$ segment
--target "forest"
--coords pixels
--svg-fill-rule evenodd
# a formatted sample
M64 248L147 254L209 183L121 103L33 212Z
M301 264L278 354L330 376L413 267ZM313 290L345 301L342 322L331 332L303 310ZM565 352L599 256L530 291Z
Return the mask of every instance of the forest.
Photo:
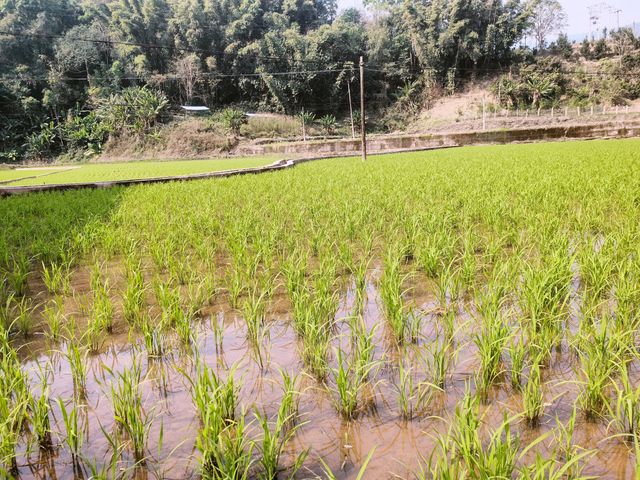
M421 77L426 72L441 84L479 69L509 64L514 47L527 25L527 6L519 0L383 3L375 6L380 15L366 20L358 10L348 9L338 14L336 0L0 0L0 141L3 145L0 161L13 161L62 137L67 144L97 145L112 126L96 120L95 116L110 110L104 105L121 106L126 100L143 106L120 107L128 110L143 108L152 115L160 107L187 104L203 104L216 108L231 104L243 104L259 110L295 113L303 109L316 112L340 112L348 108L346 84L356 82L358 57L364 56L371 73L366 92L372 104L389 104L400 87ZM56 125L66 123L65 133L57 133ZM145 91L127 89L146 85Z
M430 98L451 92L471 79L498 75L515 66L524 67L524 75L514 80L511 74L497 80L500 103L512 108L525 103L535 106L568 94L568 78L557 79L563 67L546 59L540 67L537 53L556 53L561 62L572 55L572 47L564 37L550 45L544 45L552 23L541 14L541 5L558 5L556 0L421 0L417 1L369 0L367 15L353 8L338 12L336 0L0 0L0 163L12 163L26 159L48 159L63 151L99 152L107 138L124 130L143 135L153 134L155 125L167 121L180 105L206 105L216 112L230 106L237 110L325 116L328 121L349 111L349 90L359 90L358 61L361 55L365 60L367 109L380 112L379 118L388 118L388 128L399 128L407 114L429 105ZM639 68L636 54L624 65L626 85L615 84L622 102L628 92L640 92L637 82L626 70ZM585 56L607 57L607 43L588 42L581 49ZM539 38L537 48L521 47L525 33ZM618 37L630 42L629 50L639 47L637 38L620 30ZM590 101L595 93L583 90L580 95ZM354 109L360 106L355 94Z

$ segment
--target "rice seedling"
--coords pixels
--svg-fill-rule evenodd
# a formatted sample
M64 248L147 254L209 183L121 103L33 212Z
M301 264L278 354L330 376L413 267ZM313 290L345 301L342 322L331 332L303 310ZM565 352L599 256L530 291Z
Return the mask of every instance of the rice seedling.
M203 308L211 299L215 292L215 287L210 283L213 281L212 277L205 277L204 279L190 283L187 287L187 302L186 313L189 318L194 318L198 316Z
M449 371L455 360L457 352L448 341L441 341L436 340L429 345L426 350L428 354L425 364L427 371L431 372L431 377L428 382L441 390L445 388Z
M361 313L364 307L366 301L367 273L370 263L370 259L368 259L363 261L357 262L353 270L354 283L355 289L355 305L354 309L356 313Z
M34 311L35 311L37 307L32 300L27 297L23 297L15 303L16 309L15 318L13 322L13 325L19 333L28 338L33 333L35 321Z
M582 278L586 288L590 290L590 294L595 298L602 298L605 294L610 285L610 278L614 269L614 265L612 256L607 254L608 245L604 244L599 249L597 244L601 241L598 237L594 237L591 243L580 250L580 257L579 259Z
M127 268L127 281L125 290L123 294L123 315L126 321L131 325L136 325L142 318L145 301L146 289L142 272L140 267L133 266Z
M229 373L226 382L220 379L214 371L200 360L197 360L195 378L192 379L186 372L185 376L191 385L192 389L192 399L201 420L204 421L204 417L208 411L208 406L212 403L216 405L216 411L209 414L213 415L215 413L222 423L229 424L236 418L236 411L238 403L239 387L236 383L234 377L234 368Z
M376 366L376 362L363 360L361 357L361 352L355 351L350 362L342 349L338 348L336 352L337 367L331 369L333 382L335 386L332 389L335 395L334 400L336 408L345 420L353 420L365 409L370 406L371 399L364 398L366 389L371 387L369 377Z
M582 333L579 342L578 353L580 362L579 371L581 391L577 401L589 419L594 419L602 415L607 404L608 392L613 376L620 369L626 347L623 343L616 340L617 333L612 331L607 322L603 321L599 327L593 326L588 327L589 334Z
M0 399L0 472L7 478L14 478L18 476L17 449L20 438L26 405L19 403L12 403L7 396Z
M590 477L583 477L582 473L586 465L587 460L594 455L595 451L582 448L574 443L574 434L576 427L577 409L574 405L570 418L565 425L556 418L557 426L553 433L555 447L554 451L555 455L554 461L540 472L544 473L548 470L548 477L539 477L540 474L535 471L529 473L536 476L525 478L557 478L555 479L567 478L578 479Z
M536 425L544 411L544 403L541 382L540 368L537 362L535 361L530 370L527 382L522 392L523 404L523 415L529 425Z
M64 312L63 298L55 297L44 307L42 314L48 327L48 336L51 341L56 342L62 338L62 332L66 319Z
M11 328L14 318L15 293L11 292L6 294L4 298L0 297L1 302L0 305L0 327L7 331Z
M517 390L521 388L521 381L527 352L527 348L522 337L518 340L512 337L507 349L511 362L511 384L513 388Z
M455 311L451 308L447 308L441 315L437 317L437 322L441 332L443 336L446 341L453 344L455 340L456 327L455 322Z
M455 254L454 249L454 244L450 241L454 234L450 230L449 225L446 225L448 219L439 219L433 221L434 225L432 225L431 230L427 235L423 247L418 253L418 260L426 274L430 277L435 279L439 276L441 272L449 267Z
M195 343L197 331L193 327L191 320L191 316L182 309L177 311L174 317L174 329L183 346L187 347Z
M111 387L111 397L116 424L125 432L129 440L134 457L137 463L144 463L149 434L153 421L153 416L144 410L140 388L142 380L140 366L135 360L133 366L118 373L116 378Z
M481 331L474 335L474 342L478 350L478 354L480 359L480 371L476 377L476 381L479 393L483 396L487 393L489 388L496 380L502 372L501 365L501 357L504 346L510 335L509 329L497 312L493 311L484 318L484 324Z
M355 477L355 480L361 480L363 479L369 464L375 452L376 448L377 447L373 447L369 452L363 461ZM324 469L324 473L327 480L337 480L338 477L334 474L330 467L326 464L322 458L320 458L320 461L323 465Z
M454 480L462 478L467 478L468 475L466 467L456 453L456 446L453 437L446 435L440 435L436 440L437 450L435 447L428 460L426 468L421 465L419 471L415 473L417 480L429 480L433 479Z
M299 412L299 405L301 392L298 389L299 380L298 375L292 376L286 371L281 369L280 372L282 379L282 386L283 394L280 404L283 411L282 415L286 418L282 428L285 430L294 428L298 424Z
M27 397L28 406L27 411L27 417L31 434L28 440L28 446L30 450L32 443L37 444L41 452L51 452L53 449L50 415L51 408L49 394L49 380L52 375L51 364L47 364L44 368L38 363L38 379L40 383L40 395L36 398L32 392L28 392Z
M170 281L178 285L186 285L190 279L191 273L191 267L189 258L184 249L185 245L181 245L178 252L174 252L166 257L166 266L169 276Z
M238 308L240 296L242 296L246 289L242 273L239 269L229 269L225 276L225 284L227 292L229 296L229 302L232 308Z
M640 432L640 386L635 386L630 379L627 365L623 362L620 367L620 376L618 381L612 382L614 393L614 398L611 404L607 403L608 410L611 417L610 426L613 426L616 431L631 438Z
M447 311L449 304L449 300L453 301L457 298L458 288L455 269L453 259L448 264L444 265L440 271L436 280L436 299L442 309Z
M402 297L403 293L402 289L401 266L401 260L396 248L391 249L387 254L383 273L380 282L379 289L385 312L393 339L399 344L404 343L406 332L406 322Z
M84 345L90 353L97 354L102 347L105 340L105 333L103 329L103 318L100 316L89 316L87 327L85 331L82 335L82 338Z
M163 357L167 349L163 325L157 322L152 321L148 315L143 315L140 324L140 329L142 334L147 355L151 358L158 358Z
M28 291L28 277L31 270L31 259L25 255L18 255L11 258L6 258L4 263L8 266L4 275L11 290L16 296L21 297L26 295Z
M48 388L45 383L37 400L32 395L30 398L29 413L30 411L30 422L33 434L40 449L45 450L51 450L53 446L51 436L51 428L49 415L51 409Z
M21 369L15 350L10 346L7 339L0 345L1 349L0 354L0 473L6 472L8 478L18 474L17 453L20 436L25 425L29 403L29 395L27 385L27 380Z
M43 280L48 292L53 295L64 294L68 293L70 289L70 272L65 265L58 263L52 263L48 265L42 262L42 272Z
M259 465L260 469L258 477L265 480L275 480L283 469L281 462L281 458L285 452L286 445L294 436L301 424L292 425L292 420L290 412L291 408L291 403L281 403L277 416L274 422L269 422L266 414L255 411L255 417L262 432L262 439L260 453ZM305 450L296 455L293 465L289 469L289 475L292 479L303 464L308 452Z
M76 398L82 398L86 395L87 377L88 367L87 363L89 351L87 350L81 350L76 342L70 341L67 345L66 353L65 355L70 367L74 390Z
M261 347L264 338L268 335L268 330L264 327L266 302L266 292L262 292L259 296L255 291L248 296L243 305L243 314L247 327L247 338L251 344L259 363L260 367L264 368L265 362L264 353Z
M89 323L93 324L98 331L103 330L111 334L113 330L114 308L109 293L108 283L105 282L94 289L94 296Z
M579 463L587 458L586 457L590 456L590 452L586 451L568 461L563 463L554 458L548 458L546 459L537 453L534 463L526 466L520 469L518 478L522 480L562 480L568 478L575 480L585 480L592 479L592 476L582 474L583 466Z
M203 417L202 425L196 440L196 446L200 453L201 476L205 480L244 480L249 478L250 470L253 464L252 454L256 444L249 440L244 411L239 415L237 419L229 423L224 422L215 403L207 404Z
M73 459L74 463L79 462L85 438L84 426L81 425L80 414L80 409L84 407L81 405L73 404L69 409L61 398L58 398L57 402L62 416L63 424L65 428L66 434L64 442L68 447Z
M404 420L411 420L413 417L420 399L420 386L414 377L414 369L410 366L405 364L406 360L403 356L398 363L398 380L395 385L396 395L396 400L400 416Z
M521 307L526 315L533 331L538 332L547 327L548 330L559 331L562 327L562 313L566 306L569 299L570 285L572 276L571 269L571 258L567 258L564 252L555 252L549 260L548 268L544 269L532 264L524 264L524 275L520 295Z

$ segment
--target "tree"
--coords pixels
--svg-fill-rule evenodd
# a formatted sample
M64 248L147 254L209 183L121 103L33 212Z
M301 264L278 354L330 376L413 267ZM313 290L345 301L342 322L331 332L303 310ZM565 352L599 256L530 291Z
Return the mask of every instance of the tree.
M616 54L622 57L629 51L633 49L635 45L636 41L633 31L629 28L623 28L613 31L611 34L612 43Z
M400 6L392 5L390 11L395 21L399 23L398 28L405 31L413 51L423 71L428 70L438 82L445 82L450 71L467 72L471 75L481 66L485 67L502 66L509 63L513 47L522 36L527 27L531 9L528 5L518 0L507 1L434 0L430 2L403 2Z
M201 72L200 61L197 55L192 53L181 57L175 60L173 67L181 92L182 103L189 104L194 96L194 90L196 85L200 78Z
M563 58L568 59L572 56L573 52L573 45L569 40L567 34L561 33L556 41L550 45L549 49L553 54L562 56Z
M527 32L528 34L533 36L536 42L537 49L540 50L544 49L546 42L548 36L561 30L567 26L567 17L561 5L558 0L532 0L532 6L531 25Z

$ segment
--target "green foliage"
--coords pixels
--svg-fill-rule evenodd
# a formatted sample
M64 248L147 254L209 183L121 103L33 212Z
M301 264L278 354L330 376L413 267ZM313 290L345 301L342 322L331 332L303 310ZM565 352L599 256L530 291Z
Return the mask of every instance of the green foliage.
M48 158L54 154L56 145L58 138L58 132L54 122L49 122L49 123L41 125L39 131L34 133L29 136L25 145L26 154L27 158L35 160L43 160Z
M217 119L228 132L234 135L238 135L242 126L248 122L246 114L241 110L233 108L228 108L223 110L218 114Z
M137 135L149 134L158 122L169 103L168 99L164 93L144 87L128 87L119 93L110 95L107 99L99 100L98 116L105 124L108 130L115 133L123 133L130 132Z
M85 116L75 115L70 115L62 127L62 134L67 147L73 150L84 151L88 154L99 154L102 150L103 145L107 139L110 129L108 124L101 121L96 112L91 112Z

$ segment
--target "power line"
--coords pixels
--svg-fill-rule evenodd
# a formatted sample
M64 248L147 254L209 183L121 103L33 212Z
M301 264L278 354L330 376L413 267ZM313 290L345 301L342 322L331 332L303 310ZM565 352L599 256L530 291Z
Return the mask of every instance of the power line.
M28 38L57 39L63 38L73 41L83 42L106 45L119 45L137 47L149 49L155 49L175 51L181 52L206 54L218 56L241 56L236 53L223 52L206 49L200 49L157 44L105 39L94 39L83 37L72 37L62 34L43 34L19 32L4 30L0 30L0 35ZM252 58L261 60L286 61L291 60L282 57L259 55L251 55ZM317 64L319 61L313 60L296 59L295 62Z
M501 73L506 74L521 75L529 73L565 74L577 75L600 76L622 76L637 77L637 74L625 72L591 72L576 70L560 70L548 72L529 72L514 68L510 69L491 69L485 68L481 69L475 68L455 68L455 72L476 73ZM388 70L374 69L365 67L365 70L376 73L382 73L386 75L392 75ZM422 72L438 72L438 70L430 68L422 69Z
M324 69L320 70L306 70L267 72L239 73L227 74L211 72L204 72L197 75L198 77L217 78L238 78L249 77L282 76L313 75L328 73L339 73L344 71L344 69ZM169 74L157 74L149 76L132 76L120 77L117 79L130 81L137 80L162 82L169 80L180 80L194 77ZM0 80L11 81L29 81L33 82L42 81L49 81L50 77L30 77L26 76L12 77L3 76ZM59 77L55 80L62 81L73 81L88 82L92 79L87 77ZM93 80L102 78L96 75Z

